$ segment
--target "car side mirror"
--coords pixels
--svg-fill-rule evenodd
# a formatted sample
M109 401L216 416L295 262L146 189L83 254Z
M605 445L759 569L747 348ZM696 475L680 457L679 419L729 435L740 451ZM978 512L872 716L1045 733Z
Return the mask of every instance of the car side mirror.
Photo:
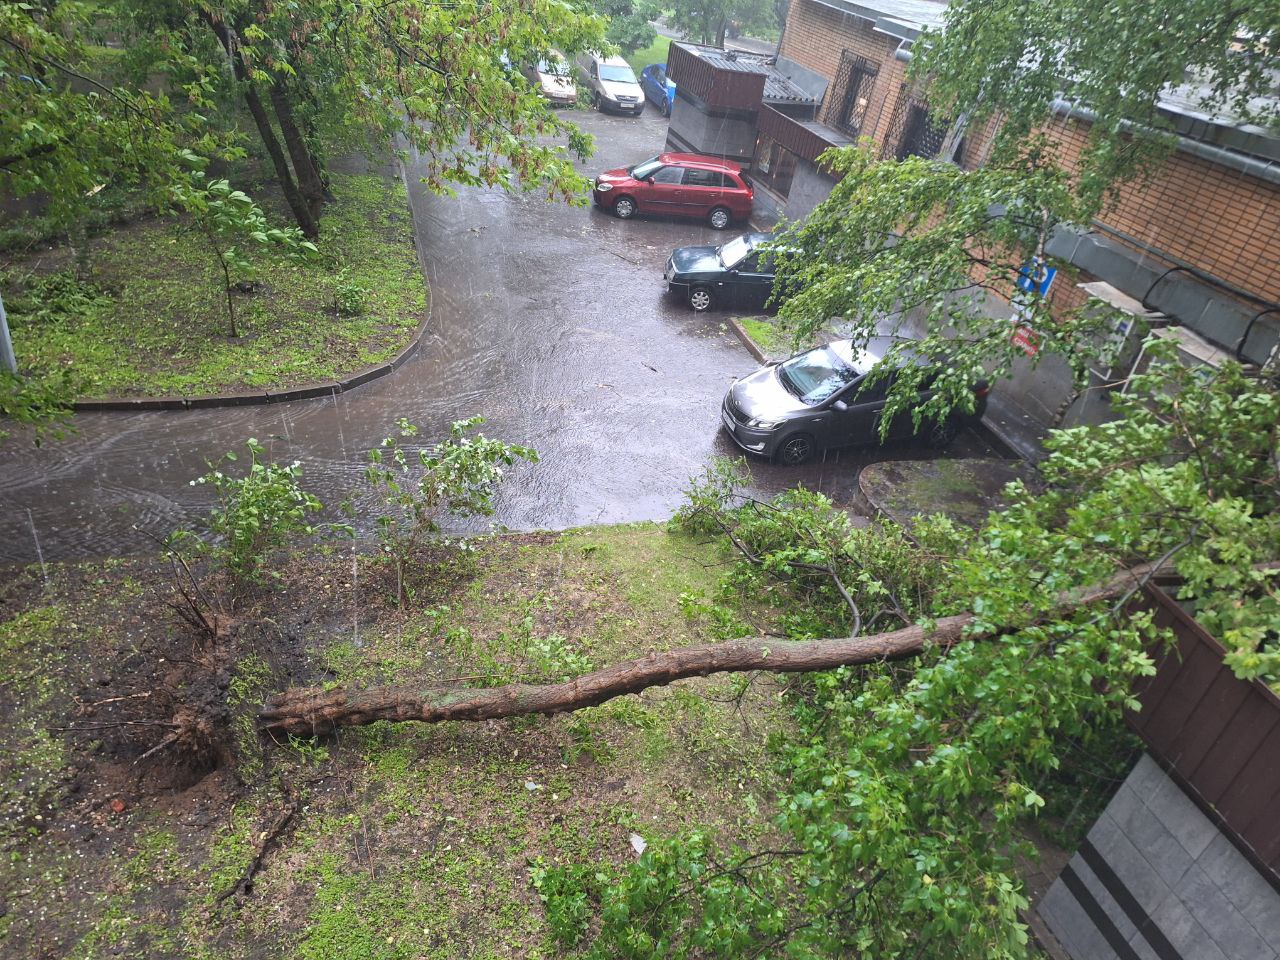
M655 184L655 180L654 176L649 176L645 178L645 182L650 185Z
M832 405L832 409L838 412L846 412L849 408L847 403L842 400L836 400Z
M739 274L739 269L737 268L733 268L729 271L730 275L731 275L735 276Z

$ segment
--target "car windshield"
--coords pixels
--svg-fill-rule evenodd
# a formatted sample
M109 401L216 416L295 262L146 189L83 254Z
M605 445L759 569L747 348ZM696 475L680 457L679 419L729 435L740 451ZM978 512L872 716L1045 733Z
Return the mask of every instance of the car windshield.
M609 81L627 83L636 83L635 75L629 66L621 65L614 66L612 65L602 64L599 69L599 75L602 80Z
M556 58L540 60L537 68L539 73L559 77L566 77L570 76L570 69L568 64L563 60Z
M785 388L808 405L817 405L855 380L866 371L857 369L853 359L849 343L832 344L814 349L785 361L778 366L779 377Z
M628 174L634 179L641 180L651 175L663 166L659 158L655 157L637 164L627 170Z
M752 247L745 237L739 237L722 245L718 249L718 254L721 264L726 268L732 268L743 260L751 251Z

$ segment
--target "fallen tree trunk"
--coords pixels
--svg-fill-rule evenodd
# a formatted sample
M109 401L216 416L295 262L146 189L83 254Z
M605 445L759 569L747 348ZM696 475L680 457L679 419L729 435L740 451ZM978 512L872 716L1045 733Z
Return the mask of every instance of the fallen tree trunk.
M752 638L682 648L611 666L567 682L545 685L513 684L487 689L391 686L360 690L312 688L291 689L270 701L259 714L260 724L270 733L310 736L329 732L339 727L367 725L381 720L435 723L452 720L488 720L524 715L569 712L686 678L725 672L767 671L781 673L809 672L912 656L929 645L946 648L964 639L990 638L999 632L965 635L965 629L975 620L971 613L938 619L930 631L916 625L872 636L804 641ZM1127 570L1093 589L1060 596L1058 609L1067 609L1136 592L1155 571L1158 565L1145 565Z

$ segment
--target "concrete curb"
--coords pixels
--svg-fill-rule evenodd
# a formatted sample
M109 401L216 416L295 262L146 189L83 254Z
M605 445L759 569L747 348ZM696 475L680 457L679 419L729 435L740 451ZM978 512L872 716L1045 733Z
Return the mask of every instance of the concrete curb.
M104 412L170 410L184 410L269 404L305 400L331 396L351 390L392 373L415 355L431 321L432 305L432 290L424 274L423 278L427 301L422 319L414 331L408 344L388 361L363 368L345 378L331 382L306 384L294 388L194 396L174 396L89 400L77 400L72 407L74 412ZM409 197L409 185L404 164L397 161L402 181L406 188L406 204L412 222L412 202Z
M741 341L744 346L758 362L763 363L767 362L767 357L761 349L737 320L729 317L728 322L736 337Z

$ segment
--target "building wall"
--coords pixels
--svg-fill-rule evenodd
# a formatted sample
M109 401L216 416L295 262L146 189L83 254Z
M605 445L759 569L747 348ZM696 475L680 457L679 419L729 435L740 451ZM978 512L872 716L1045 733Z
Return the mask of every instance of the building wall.
M1193 960L1275 960L1280 944L1280 895L1151 758L1144 755L1089 833L1085 843L1035 909L1073 960L1132 960L1136 958L1183 958Z
M1251 293L1272 300L1280 299L1280 186L1183 152L1175 152L1152 178L1130 182L1120 188L1118 199L1104 210L1098 221L1108 226ZM1072 120L1051 126L1050 133L1059 142L1062 160L1069 165L1079 156L1086 142L1087 126Z
M665 148L673 151L709 154L747 163L751 161L756 141L756 128L755 113L739 117L742 111L729 112L722 110L709 113L704 105L697 105L679 89L672 108Z
M893 58L899 42L896 38L874 32L870 22L832 9L809 0L795 0L791 5L780 54L834 81L837 77L842 56L846 49L879 65L879 72L863 123L862 134L873 138L879 148L888 131L904 80L906 64ZM830 100L840 92L829 86L818 118L825 121Z

